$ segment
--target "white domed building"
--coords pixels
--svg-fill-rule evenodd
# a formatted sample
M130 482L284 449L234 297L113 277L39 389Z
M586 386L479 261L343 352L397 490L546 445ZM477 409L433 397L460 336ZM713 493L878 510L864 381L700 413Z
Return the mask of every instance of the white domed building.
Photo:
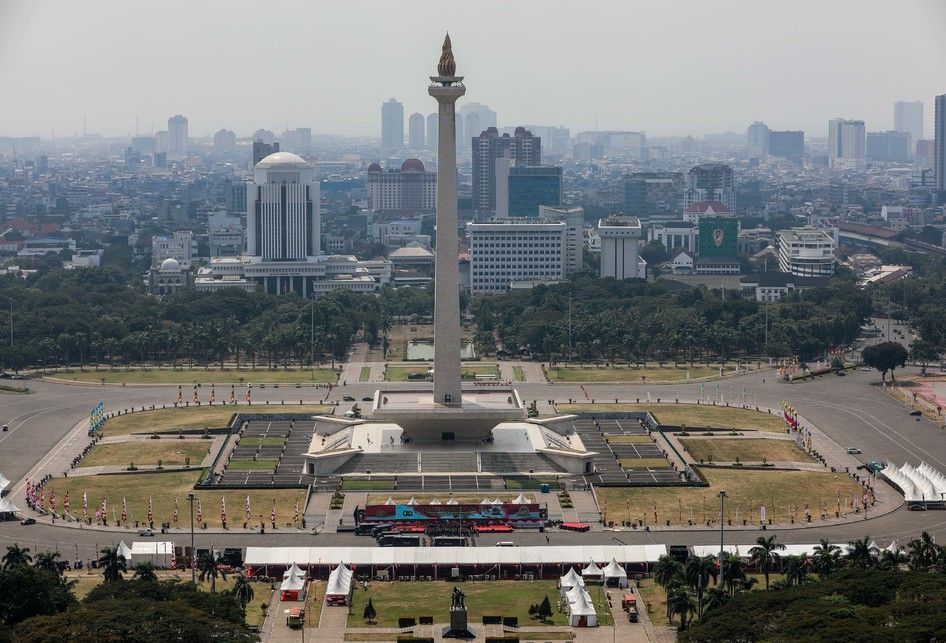
M199 271L195 284L197 291L216 291L224 288L259 289L271 294L295 293L303 297L311 297L342 287L358 292L373 293L391 278L391 263L386 261L365 262L348 255L325 255L321 247L320 187L312 166L300 156L289 152L276 152L260 160L254 168L254 181L247 183L246 214L246 253L235 261L232 257L211 258L210 266Z
M151 294L160 297L172 295L179 291L189 289L193 284L193 276L191 272L183 267L177 259L169 257L163 260L158 266L151 269L148 274L148 286Z

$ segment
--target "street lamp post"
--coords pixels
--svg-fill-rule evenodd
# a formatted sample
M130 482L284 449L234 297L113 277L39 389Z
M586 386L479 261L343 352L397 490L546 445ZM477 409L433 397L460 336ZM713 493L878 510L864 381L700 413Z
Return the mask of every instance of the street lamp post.
M192 583L196 584L196 569L195 565L196 557L194 523L194 510L193 505L195 498L194 492L190 492L188 495L188 499L190 506L190 525L191 547L191 552L190 563L192 574Z
M720 544L719 563L720 567L719 572L719 585L721 588L724 584L724 505L724 501L727 496L725 490L720 490L718 495L720 500Z

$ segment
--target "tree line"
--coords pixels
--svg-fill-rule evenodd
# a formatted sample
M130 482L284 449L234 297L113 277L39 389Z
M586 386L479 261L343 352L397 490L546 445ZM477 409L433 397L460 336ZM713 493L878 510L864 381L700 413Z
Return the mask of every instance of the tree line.
M819 357L829 348L853 341L872 310L870 295L858 289L852 277L838 276L823 287L791 295L778 302L766 304L742 297L738 292L711 290L701 286L674 293L662 284L634 280L622 281L579 276L569 282L472 300L471 310L480 330L493 333L510 350L525 348L546 359L696 361L768 356L773 358L795 356L805 361Z

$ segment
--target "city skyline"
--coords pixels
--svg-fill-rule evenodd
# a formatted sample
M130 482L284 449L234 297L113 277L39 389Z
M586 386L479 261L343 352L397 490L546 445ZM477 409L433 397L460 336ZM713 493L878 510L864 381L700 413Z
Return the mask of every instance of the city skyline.
M403 21L404 7L365 3L335 7L295 8L298 20L285 21L285 10L262 14L189 6L183 15L172 2L156 12L107 3L89 7L5 3L0 10L0 81L25 99L6 105L0 135L65 137L86 131L121 136L160 130L170 115L184 114L192 137L210 136L223 126L244 137L258 128L311 127L315 134L379 137L378 108L391 95L404 104L405 114L431 111L409 80L424 69L424 48L403 48L404 41L428 42L448 26L456 42L463 42L465 72L476 74L478 99L498 111L500 126L539 122L582 130L638 130L656 136L744 131L746 124L760 119L776 130L804 130L812 137L826 136L826 121L836 116L864 120L869 131L893 130L892 106L895 101L924 101L925 130L932 131L932 97L942 92L936 72L946 52L933 27L946 19L946 7L922 0L904 4L893 14L881 3L838 2L826 7L793 7L791 12L734 0L709 7L673 2L656 7L603 4L579 15L539 14L537 4L504 5L502 22L490 11L435 2L411 7L429 17L422 21ZM269 86L293 86L294 101L273 101L270 92L250 92L244 78L266 76ZM587 43L583 49L557 47L555 39L511 37L527 23L533 30ZM781 32L804 34L805 48L794 39L772 40L758 22L778 22ZM863 48L855 44L879 37L890 46ZM624 31L628 24L647 25L628 40ZM36 47L27 35L42 32L44 47ZM880 72L888 79L884 84L864 81ZM529 61L527 91L519 67ZM205 17L221 25L221 29L204 30ZM713 34L701 27L712 12ZM192 65L197 46L204 64ZM562 101L562 91L584 99ZM142 37L142 20L151 26ZM376 52L402 51L397 57ZM680 10L692 19L679 21Z

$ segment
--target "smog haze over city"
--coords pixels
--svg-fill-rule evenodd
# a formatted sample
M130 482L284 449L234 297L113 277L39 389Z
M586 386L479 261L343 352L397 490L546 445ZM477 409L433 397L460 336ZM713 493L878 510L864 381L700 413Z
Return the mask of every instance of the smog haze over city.
M0 133L19 136L81 133L85 116L87 131L111 135L134 133L157 130L168 113L187 113L192 134L208 135L225 126L244 136L257 128L310 127L318 134L377 136L377 101L396 95L409 110L426 112L428 99L419 78L430 69L431 44L447 29L463 52L459 67L476 89L477 100L497 108L501 123L540 121L582 129L629 129L655 135L681 135L740 130L743 123L764 117L774 127L820 131L826 118L851 113L888 129L890 101L933 95L946 58L946 4L936 0L793 2L718 1L488 2L244 2L41 2L6 0L0 7L0 82L9 97L0 114Z

